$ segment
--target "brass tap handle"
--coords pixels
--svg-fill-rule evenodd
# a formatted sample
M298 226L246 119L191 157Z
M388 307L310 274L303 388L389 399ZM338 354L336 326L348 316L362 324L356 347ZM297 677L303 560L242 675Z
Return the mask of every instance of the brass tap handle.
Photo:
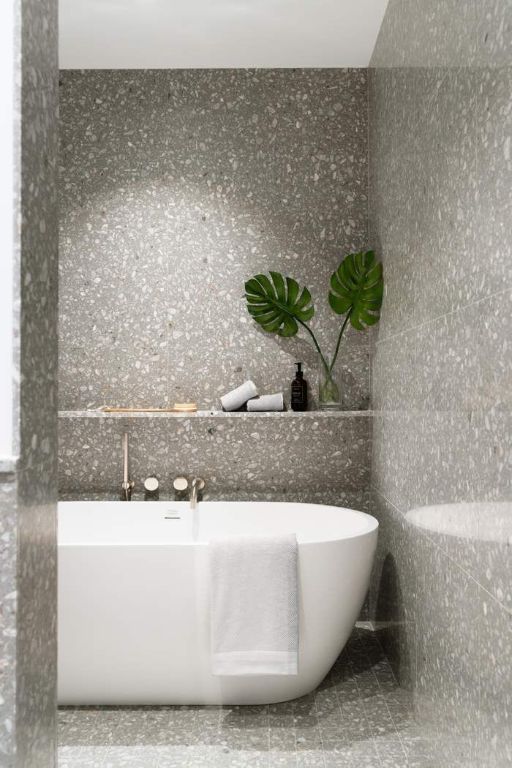
M145 500L159 500L159 482L156 476L148 476L144 481L144 494Z
M159 482L156 476L150 476L145 479L144 484L145 491L149 493L156 493L159 488Z
M173 482L173 486L176 491L182 492L187 490L189 484L187 478L181 476L176 478L175 478Z

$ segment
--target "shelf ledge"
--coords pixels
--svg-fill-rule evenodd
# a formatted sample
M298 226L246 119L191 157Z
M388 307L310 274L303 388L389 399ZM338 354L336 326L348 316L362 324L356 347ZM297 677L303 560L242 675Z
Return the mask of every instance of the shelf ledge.
M373 416L373 411L367 410L348 411L350 410L328 411L314 410L298 412L294 411L260 412L246 412L242 411L226 412L219 410L199 410L195 412L182 413L160 412L113 413L96 410L85 410L81 411L65 410L59 412L59 418L74 419L156 419L225 418L238 418L247 419L270 418L365 418Z

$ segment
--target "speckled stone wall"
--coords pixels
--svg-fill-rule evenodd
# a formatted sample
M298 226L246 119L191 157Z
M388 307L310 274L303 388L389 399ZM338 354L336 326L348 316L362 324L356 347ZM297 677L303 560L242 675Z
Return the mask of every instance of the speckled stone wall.
M13 471L0 473L0 603L1 617L0 630L1 634L0 663L0 763L7 768L14 766L15 752L15 732L13 724L16 713L16 666L16 567L17 563L16 550L16 477Z
M323 70L61 71L60 104L60 409L81 410L106 404L167 406L177 401L197 401L202 408L219 407L219 396L251 377L264 393L283 390L288 398L295 360L303 360L314 395L317 357L305 340L282 340L260 331L247 314L243 298L245 280L257 272L275 269L291 275L310 287L318 308L314 324L323 343L332 352L339 324L327 304L328 280L343 255L367 245L367 75L366 70ZM368 408L369 389L368 336L350 331L340 354L345 409Z
M19 121L15 128L18 151L14 200L19 228L15 233L14 274L15 317L14 324L15 367L14 437L13 454L0 465L0 621L1 643L0 674L0 764L6 768L52 768L56 763L56 663L57 649L56 626L57 595L56 533L57 467L57 276L58 223L57 210L57 106L58 84L57 44L57 2L53 0L26 0L16 4L17 26L15 32L16 58L19 68L15 89Z
M409 686L422 738L445 745L446 765L497 768L512 765L512 595L510 543L512 534L512 344L512 251L512 96L512 5L504 0L431 0L390 0L369 72L370 178L370 240L383 256L386 288L382 319L374 338L372 358L373 452L372 466L373 508L380 521L380 542L370 610L404 685Z
M191 416L139 415L127 418L119 415L110 416L94 413L61 412L59 423L59 484L62 498L89 498L97 492L105 498L119 498L123 471L121 441L124 432L128 432L130 444L130 474L135 483L135 494L143 494L143 480L153 473L159 479L162 498L173 497L173 478L183 475L202 478L206 481L205 499L250 499L290 500L337 504L364 510L367 505L369 478L371 417L368 412L350 413L340 411L332 413L314 413L235 414L205 413Z

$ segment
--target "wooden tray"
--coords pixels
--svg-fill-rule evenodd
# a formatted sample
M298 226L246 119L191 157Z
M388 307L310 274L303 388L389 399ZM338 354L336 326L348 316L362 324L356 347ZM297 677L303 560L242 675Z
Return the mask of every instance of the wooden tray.
M153 408L149 407L145 408L142 407L138 408L108 407L103 407L101 410L106 413L191 413L197 411L197 404L186 404L188 407L160 408Z

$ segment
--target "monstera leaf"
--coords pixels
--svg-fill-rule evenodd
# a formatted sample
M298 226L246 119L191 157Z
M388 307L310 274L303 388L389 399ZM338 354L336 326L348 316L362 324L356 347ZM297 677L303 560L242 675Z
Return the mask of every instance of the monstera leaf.
M310 292L306 287L301 288L296 281L277 272L256 275L245 283L245 295L248 311L253 318L265 331L287 337L296 335L300 326L306 331L318 353L326 376L326 387L325 402L338 402L340 396L333 397L332 392L333 383L332 372L336 362L344 332L349 322L358 331L378 322L383 293L382 265L376 261L373 251L347 255L331 278L329 298L330 307L338 314L345 316L341 324L333 357L330 361L325 356L309 323L315 312Z
M383 291L382 264L376 262L374 251L368 251L347 255L338 268L331 277L330 284L329 303L332 309L339 315L349 313L349 319L352 326L357 330L361 330L378 322L382 303Z
M298 324L304 325L314 316L314 308L309 290L305 287L301 289L296 281L277 272L270 271L268 276L264 274L256 275L245 283L247 306L248 311L253 318L265 331L285 337L294 336L298 330Z

